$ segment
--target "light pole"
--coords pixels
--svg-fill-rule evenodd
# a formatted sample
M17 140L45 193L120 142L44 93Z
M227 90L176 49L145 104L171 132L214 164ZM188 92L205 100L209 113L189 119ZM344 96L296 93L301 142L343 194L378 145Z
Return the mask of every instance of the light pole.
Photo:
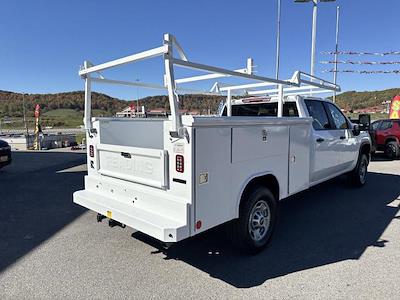
M313 4L313 13L312 32L312 36L311 57L311 75L314 76L315 74L315 64L316 48L316 44L317 24L317 20L318 6L317 6L319 2L334 2L337 0L296 0L293 2L299 3L303 3L312 2Z
M277 32L276 51L276 79L279 79L280 58L280 37L281 11L281 0L277 0Z

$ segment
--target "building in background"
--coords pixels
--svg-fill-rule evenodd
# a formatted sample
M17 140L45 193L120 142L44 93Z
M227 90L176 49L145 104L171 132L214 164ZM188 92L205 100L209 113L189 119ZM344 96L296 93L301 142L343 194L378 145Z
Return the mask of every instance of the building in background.
M39 137L40 149L46 150L49 149L68 147L76 144L76 134L66 134L60 133L58 134L40 134ZM28 134L30 135L22 134L13 134L9 135L0 135L1 139L4 140L11 146L12 150L20 150L24 151L33 149L35 141L35 134Z
M120 112L118 112L116 113L116 117L134 118L139 117L146 117L146 112L144 106L142 106L138 108L133 105L130 105L128 106Z
M134 108L136 107L129 106L120 112L116 112L116 117L133 118L143 118L150 117L148 118L167 117L170 113L170 112L164 108L159 108L151 109L146 111L143 105L138 111ZM199 115L201 114L200 110L194 109L195 110L181 109L179 110L182 115Z

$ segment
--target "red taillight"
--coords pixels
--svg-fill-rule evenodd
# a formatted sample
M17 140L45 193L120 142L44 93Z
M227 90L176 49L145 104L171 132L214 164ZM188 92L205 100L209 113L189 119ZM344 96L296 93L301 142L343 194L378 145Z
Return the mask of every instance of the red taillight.
M94 147L95 146L91 145L89 147L89 153L90 157L94 157Z
M181 155L176 155L176 171L180 173L183 173L184 171L184 157Z
M198 231L200 229L202 225L202 221L200 220L197 221L195 226Z

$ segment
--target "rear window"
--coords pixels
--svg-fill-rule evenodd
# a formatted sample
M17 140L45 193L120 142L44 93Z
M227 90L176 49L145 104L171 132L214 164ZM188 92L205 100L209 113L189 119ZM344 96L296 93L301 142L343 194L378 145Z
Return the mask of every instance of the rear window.
M232 105L232 116L263 116L276 117L278 112L278 102L272 103L247 104ZM283 117L299 117L296 102L286 102L283 106ZM225 107L222 115L225 116L227 115L227 108Z

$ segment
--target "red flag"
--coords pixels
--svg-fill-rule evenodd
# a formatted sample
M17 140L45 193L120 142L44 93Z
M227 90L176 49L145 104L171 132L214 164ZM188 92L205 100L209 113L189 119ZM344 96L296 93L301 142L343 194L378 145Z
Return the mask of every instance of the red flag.
M38 104L36 104L35 109L35 113L34 111L35 118L39 118L40 114L40 105Z

